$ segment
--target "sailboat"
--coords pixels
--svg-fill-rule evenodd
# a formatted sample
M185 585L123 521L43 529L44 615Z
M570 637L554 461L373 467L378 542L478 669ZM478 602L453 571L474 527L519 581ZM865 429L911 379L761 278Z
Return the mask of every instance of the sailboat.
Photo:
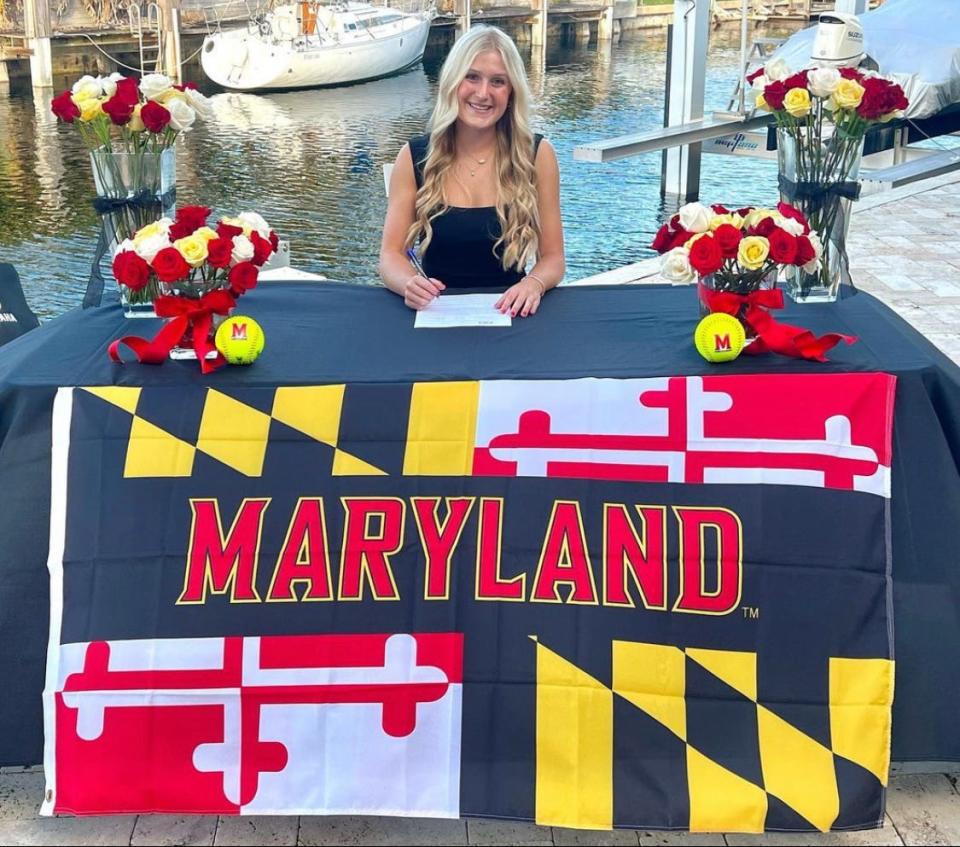
M201 64L204 72L212 81L225 88L240 91L284 90L346 84L388 76L413 66L422 58L435 8L431 5L414 12L351 1L328 5L312 2L278 5L265 14L251 19L245 27L213 33L206 38L201 49Z

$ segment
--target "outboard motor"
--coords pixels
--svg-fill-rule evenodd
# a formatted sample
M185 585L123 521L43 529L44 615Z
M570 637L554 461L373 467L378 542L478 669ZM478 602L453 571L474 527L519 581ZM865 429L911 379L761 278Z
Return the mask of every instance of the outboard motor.
M866 58L862 25L856 15L834 12L829 12L820 16L813 44L811 58L817 66L848 67L858 67Z

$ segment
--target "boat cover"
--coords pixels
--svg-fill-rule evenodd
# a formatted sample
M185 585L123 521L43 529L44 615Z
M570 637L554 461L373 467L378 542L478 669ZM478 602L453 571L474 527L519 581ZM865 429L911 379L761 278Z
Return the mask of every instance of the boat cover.
M928 117L960 101L960 2L956 0L887 0L881 7L858 16L863 26L866 53L878 63L880 73L900 83L910 103L904 116L915 119ZM798 70L811 64L811 52L816 29L815 25L795 34L776 51L773 58L782 57L792 69Z

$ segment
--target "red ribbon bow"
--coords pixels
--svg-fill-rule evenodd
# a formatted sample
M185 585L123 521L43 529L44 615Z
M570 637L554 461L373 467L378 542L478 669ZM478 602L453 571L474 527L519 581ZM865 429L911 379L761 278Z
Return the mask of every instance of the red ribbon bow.
M706 288L701 281L698 285L700 300L713 312L723 312L738 317L742 314L742 319L756 334L754 341L745 348L745 352L755 355L770 351L787 356L827 362L825 353L841 341L851 344L857 341L857 337L836 333L828 333L816 338L810 330L776 321L768 310L784 308L783 292L778 289L761 289L746 295L716 291Z
M206 374L215 370L226 363L219 351L214 359L207 360L207 354L216 349L209 339L214 314L227 315L236 303L236 297L227 289L217 289L197 299L179 296L161 296L155 299L154 306L158 317L170 318L151 341L135 336L126 336L111 343L107 351L113 361L123 363L118 348L123 344L132 350L139 362L149 364L160 364L167 359L171 349L181 340L188 329L192 327L193 346L200 364L202 373Z

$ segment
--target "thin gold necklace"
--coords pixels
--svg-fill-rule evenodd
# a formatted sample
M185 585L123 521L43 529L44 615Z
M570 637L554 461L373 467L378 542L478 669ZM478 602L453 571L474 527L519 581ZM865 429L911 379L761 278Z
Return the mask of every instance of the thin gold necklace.
M475 177L476 171L487 162L491 154L488 154L482 158L478 158L469 153L465 154L476 163L476 168L471 169L469 165L467 167L471 177Z

